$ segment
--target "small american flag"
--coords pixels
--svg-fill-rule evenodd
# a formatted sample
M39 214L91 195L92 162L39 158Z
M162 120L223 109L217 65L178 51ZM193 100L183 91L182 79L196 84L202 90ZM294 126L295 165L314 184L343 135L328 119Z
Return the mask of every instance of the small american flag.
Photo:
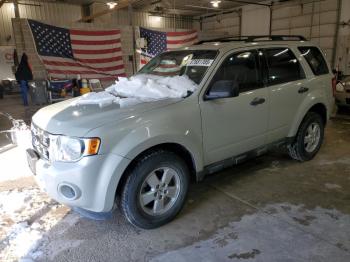
M193 30L180 32L165 32L152 30L140 27L140 37L146 39L147 43L147 48L141 50L141 57L140 62L142 66L149 62L151 58L165 51L179 48L191 45L198 41L197 31Z
M120 30L102 30L96 31L68 29L45 24L40 22L28 19L28 21L34 40L37 51L48 73L52 78L59 79L76 78L79 74L82 78L93 79L99 79L102 81L114 80L119 76L125 76L125 72L120 41Z

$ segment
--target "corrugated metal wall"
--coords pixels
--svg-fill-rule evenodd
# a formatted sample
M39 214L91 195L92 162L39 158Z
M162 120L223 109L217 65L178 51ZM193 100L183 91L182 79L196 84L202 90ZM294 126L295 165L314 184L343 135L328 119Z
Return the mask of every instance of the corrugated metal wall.
M0 9L0 45L13 45L14 42L13 37L11 19L14 15L13 5L11 4L5 3Z
M133 26L140 26L154 28L190 29L193 27L192 19L188 17L181 17L177 16L175 20L171 17L150 16L150 14L146 12L141 12L133 11L132 16ZM123 9L112 13L106 16L95 19L94 22L103 23L107 22L113 25L119 26L120 25L130 25L130 20L129 13L127 9Z
M293 34L297 34L302 35L319 45L326 53L328 61L332 63L332 58L334 47L334 40L336 29L338 7L337 6L337 0L325 0L305 1L301 0L286 3L282 3L274 5L272 11L272 34L284 34L288 35ZM205 32L219 32L223 35L227 34L232 35L238 35L239 31L239 21L236 13L231 13L233 14L222 15L202 20L202 30ZM261 34L257 28L257 35ZM195 25L198 29L199 26L196 22ZM244 7L243 9L243 16L244 14Z
M134 12L133 15L133 21L134 25L156 28L187 29L192 29L193 26L192 19L184 17L178 17L174 21L174 17L163 17L151 16L147 13L141 12ZM117 18L118 14L117 15L113 17Z
M21 3L26 3L40 6L26 5L19 5L20 18L30 18L40 20L52 24L72 24L81 18L81 7L77 5L73 5L68 3L59 3L22 0ZM159 17L149 16L149 14L144 12L133 12L132 21L133 19L133 25L157 28L166 28L187 29L192 28L193 24L190 18L183 17L175 20L171 17ZM14 43L11 21L11 19L15 17L13 3L5 3L0 9L0 45L13 45ZM128 25L130 24L128 10L123 9L101 17L94 20L95 23L106 23L113 26ZM100 6L105 8L105 3Z
M34 1L19 1L22 3L34 4L40 6L26 5L19 5L19 12L21 18L30 18L44 21L53 24L57 24L68 23L76 21L81 18L81 7L76 5L67 4L59 3L49 3ZM0 45L10 45L14 44L13 34L12 30L11 19L15 16L14 12L13 3L5 3L0 9ZM9 41L5 40L11 36L11 39Z
M315 1L311 3L299 3L279 5L273 8L272 17L272 34L293 34L302 35L309 39L313 42L318 44L326 53L328 61L331 62L334 48L334 39L336 32L337 15L338 9L337 4L337 0L324 0L322 1Z
M218 35L218 31L225 35L227 34L230 35L238 35L240 31L240 22L239 13L237 12L232 12L234 13L223 14L216 16L204 19L202 22L202 30L206 32L206 33ZM195 27L199 27L198 23L195 23L198 25ZM200 28L195 28L198 29Z

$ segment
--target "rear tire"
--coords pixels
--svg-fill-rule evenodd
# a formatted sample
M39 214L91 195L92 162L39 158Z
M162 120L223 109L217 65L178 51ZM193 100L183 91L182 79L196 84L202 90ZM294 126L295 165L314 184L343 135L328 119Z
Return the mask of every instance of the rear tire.
M322 144L324 136L324 122L321 116L314 112L308 112L301 123L297 134L294 140L288 147L289 155L294 159L302 162L310 160L316 155L320 148Z
M146 229L150 229L159 227L173 220L183 207L187 194L189 183L189 172L186 163L178 156L170 151L158 150L142 157L131 171L121 192L120 207L127 220L132 224L138 227Z

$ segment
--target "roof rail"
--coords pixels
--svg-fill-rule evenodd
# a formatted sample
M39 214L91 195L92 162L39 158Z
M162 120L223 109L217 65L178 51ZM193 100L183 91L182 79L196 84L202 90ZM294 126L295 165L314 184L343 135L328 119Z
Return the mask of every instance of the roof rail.
M221 38L217 38L208 40L203 40L196 43L196 45L197 45L208 42L224 42L243 41L247 42L266 41L306 41L306 37L299 35L259 35L253 36L255 35L251 36L230 36Z
M306 39L304 36L298 35L259 35L255 36L248 36L247 42L261 41L306 41ZM267 37L267 40L266 39ZM260 39L262 40L259 40Z

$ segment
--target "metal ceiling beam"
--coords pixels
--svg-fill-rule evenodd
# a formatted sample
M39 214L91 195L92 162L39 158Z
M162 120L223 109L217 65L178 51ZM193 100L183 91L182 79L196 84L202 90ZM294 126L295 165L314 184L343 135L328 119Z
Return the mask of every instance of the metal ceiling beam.
M211 7L200 6L192 5L187 4L187 5L184 6L186 7L190 7L200 9L213 10L220 11L224 11L224 9L217 8ZM192 11L192 9L188 9L186 10Z
M243 4L259 5L260 6L270 7L273 5L271 4L266 4L255 2L246 1L242 0L223 0L225 1L238 3Z
M0 0L0 9L5 2L5 0Z
M129 0L120 0L117 5L112 9L107 9L93 14L89 16L84 17L78 20L78 22L86 22L94 19L107 14L112 13L120 9L128 7L129 3L130 4Z
M17 4L21 5L36 6L42 6L39 4L31 3L27 3L19 2L17 0ZM16 1L12 0L12 1L7 0L0 0L0 9L4 3L13 3Z

